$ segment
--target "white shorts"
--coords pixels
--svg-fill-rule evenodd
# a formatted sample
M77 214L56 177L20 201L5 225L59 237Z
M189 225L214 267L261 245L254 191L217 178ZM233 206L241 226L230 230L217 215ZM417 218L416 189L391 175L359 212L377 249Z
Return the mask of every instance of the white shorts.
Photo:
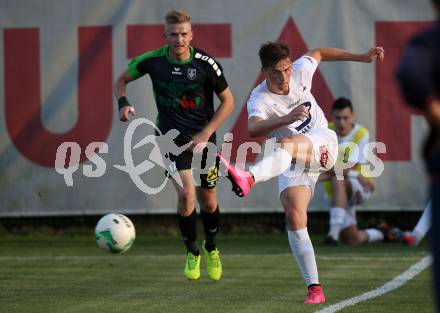
M313 145L313 157L310 165L310 169L306 170L305 171L304 166L300 166L296 164L292 164L291 167L278 177L279 193L289 187L298 186L309 186L313 195L316 183L321 172L327 171L333 167L336 161L338 153L338 143L336 134L333 130L326 128L319 128L317 129L312 129L304 135L310 139Z
M356 210L356 205L361 203L366 200L370 198L372 194L370 191L366 191L362 186L357 178L348 178L352 188L352 195L349 201L349 205L345 215L343 224L342 225L341 230L353 225L357 225Z
M357 178L349 178L349 181L351 185L352 190L352 194L350 199L349 200L349 205L356 205L362 203L371 197L372 193L371 191L368 191L364 189Z

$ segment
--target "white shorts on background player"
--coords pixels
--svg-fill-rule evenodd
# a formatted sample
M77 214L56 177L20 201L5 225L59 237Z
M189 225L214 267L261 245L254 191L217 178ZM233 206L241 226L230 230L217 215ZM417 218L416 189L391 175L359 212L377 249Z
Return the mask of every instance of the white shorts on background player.
M352 190L352 194L349 200L349 202L344 219L343 224L342 222L341 230L353 225L357 225L356 210L356 205L361 203L367 200L371 197L372 193L364 189L357 178L349 178L348 181L350 182ZM326 197L329 201L327 194Z
M371 191L364 188L361 184L357 178L349 178L349 181L351 185L352 191L351 198L350 196L349 202L349 206L357 205L367 200L372 196L372 192Z
M311 93L313 75L319 63L314 58L305 55L293 62L288 95L278 95L269 91L265 80L256 87L252 92L247 104L248 114L248 118L257 117L267 120L284 116L300 105L304 105L309 108L309 118L295 122L289 125L276 130L268 137L277 139L291 137L298 134L302 134L308 137L313 143L313 155L311 167L316 169L327 170L331 169L336 161L338 148L337 136L334 131L329 129L327 119ZM319 171L311 172L305 172L302 167L293 166L279 177L279 193L289 187L302 185L309 186L313 192L319 175ZM327 160L325 164L321 164L324 152L326 152Z

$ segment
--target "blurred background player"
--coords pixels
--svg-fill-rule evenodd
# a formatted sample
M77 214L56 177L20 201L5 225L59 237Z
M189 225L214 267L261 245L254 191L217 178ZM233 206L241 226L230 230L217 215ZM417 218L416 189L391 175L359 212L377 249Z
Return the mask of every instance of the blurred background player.
M343 178L338 179L334 169L320 175L319 180L324 182L324 187L327 197L331 202L331 206L329 212L329 232L325 242L329 245L337 245L340 238L344 243L351 245L358 245L367 242L398 239L397 233L397 229L390 230L385 223L376 228L372 228L361 230L357 228L356 210L355 206L362 203L371 197L374 190L374 185L372 179L362 175L361 166L367 163L365 156L364 150L369 141L369 133L368 129L356 123L356 119L352 104L349 99L341 97L334 102L332 108L332 122L329 123L329 128L335 131L337 135L339 147L338 159L337 164L343 165Z
M322 110L311 93L313 75L321 61L345 61L370 62L384 59L384 50L380 47L376 47L363 54L356 54L336 48L321 48L310 51L292 63L289 48L281 43L267 42L261 46L259 53L264 81L253 90L247 103L248 115L248 130L251 136L263 136L276 139L279 144L272 153L251 167L249 172L231 166L228 161L220 156L220 161L225 165L235 193L240 196L246 196L254 184L278 177L280 198L285 211L288 237L292 253L296 259L308 289L305 303L312 304L325 303L326 299L320 284L313 246L307 230L307 209L312 198L315 185L321 170L328 170L333 167L337 154L337 138L335 132L328 128L328 123Z
M431 209L432 211L431 204L431 200L424 209L422 214L413 230L409 232L405 232L402 238L402 242L410 246L417 246L422 240L424 238L431 227L431 215L432 217Z
M126 97L126 84L148 73L152 80L156 104L158 111L157 124L163 135L174 129L180 133L174 140L180 147L192 142L189 149L178 155L168 155L174 165L167 171L178 170L183 186L172 180L178 196L177 210L180 229L187 251L184 274L188 280L200 279L200 252L197 240L195 198L199 201L206 240L203 246L208 274L211 279L219 280L222 273L222 267L215 239L219 229L219 211L215 186L218 178L218 166L214 164L207 164L207 142L215 143L216 139L215 132L233 110L233 97L223 74L221 66L204 52L190 45L193 35L191 27L191 18L186 12L173 10L165 15L165 35L166 45L156 50L147 52L134 58L115 83L115 95L118 100L120 117L121 121L126 122L135 110ZM200 176L201 185L196 187L192 172L192 161L193 153L203 153L204 159L200 167L210 168L210 172ZM221 103L217 110L214 109L214 92L218 97ZM170 151L162 151L163 154Z
M405 51L397 72L397 77L401 91L406 101L412 106L420 110L426 118L430 126L430 131L424 147L424 156L428 172L430 176L431 190L430 189L432 211L431 244L434 260L434 266L433 271L434 277L435 295L437 302L437 310L440 310L440 239L440 195L440 0L434 0L432 1L437 17L437 22L429 29L415 36L410 42Z

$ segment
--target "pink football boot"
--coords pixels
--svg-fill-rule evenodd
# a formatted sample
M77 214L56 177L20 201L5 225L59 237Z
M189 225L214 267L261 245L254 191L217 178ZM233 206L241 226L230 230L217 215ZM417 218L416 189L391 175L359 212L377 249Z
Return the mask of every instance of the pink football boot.
M233 166L231 166L227 160L223 158L220 154L216 154L220 162L224 165L228 172L228 178L231 182L233 187L232 186L232 191L234 191L239 197L243 197L247 195L251 189L254 184L254 179L251 173L247 171L245 171L238 169Z
M304 303L309 304L320 304L325 303L326 300L321 286L317 285L312 285L314 286L309 287L307 296L304 302Z

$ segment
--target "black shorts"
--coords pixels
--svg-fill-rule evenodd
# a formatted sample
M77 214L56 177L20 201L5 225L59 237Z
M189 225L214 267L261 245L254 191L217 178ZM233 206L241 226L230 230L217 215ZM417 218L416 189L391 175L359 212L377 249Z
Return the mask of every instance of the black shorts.
M202 157L201 161L200 166L192 167L193 157L193 153L189 151L185 151L177 156L170 153L167 156L172 163L173 161L173 168L178 171L192 169L195 182L196 185L206 189L210 189L215 187L219 177L219 159L216 157L214 162L207 166L207 155L209 149L205 148ZM170 176L167 170L165 173L169 178ZM201 179L198 181L196 180Z

